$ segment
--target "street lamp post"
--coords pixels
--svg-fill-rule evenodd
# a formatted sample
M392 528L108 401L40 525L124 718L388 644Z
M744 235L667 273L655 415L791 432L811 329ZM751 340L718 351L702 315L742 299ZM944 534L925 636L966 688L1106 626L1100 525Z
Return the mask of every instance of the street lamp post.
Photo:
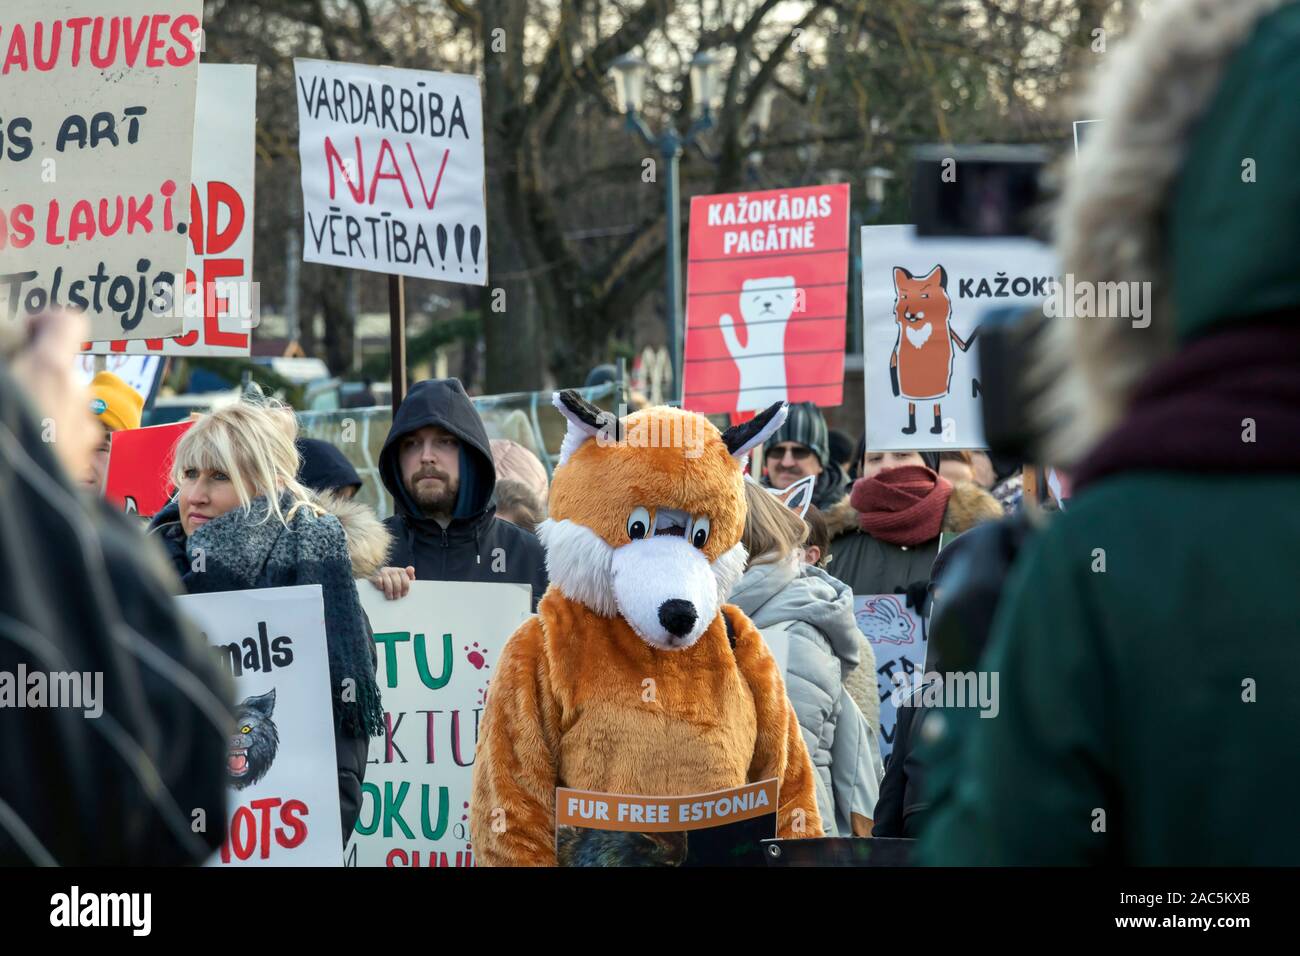
M666 257L666 302L667 342L671 365L671 376L666 397L670 400L681 399L681 273L679 195L679 161L684 149L692 145L698 135L713 125L711 107L717 86L717 60L709 53L699 53L693 58L690 69L693 99L699 113L683 137L671 123L657 136L640 115L648 66L643 59L628 53L611 63L620 108L626 115L626 126L659 152L665 165Z

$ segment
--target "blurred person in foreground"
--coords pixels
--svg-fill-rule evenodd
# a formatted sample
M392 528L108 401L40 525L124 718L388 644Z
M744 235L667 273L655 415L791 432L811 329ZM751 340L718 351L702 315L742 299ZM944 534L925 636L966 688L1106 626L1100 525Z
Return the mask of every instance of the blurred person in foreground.
M927 763L934 815L922 838L922 859L941 864L1295 865L1300 857L1300 627L1292 591L1300 575L1300 183L1293 166L1300 151L1300 2L1181 0L1157 7L1107 66L1088 115L1102 120L1071 173L1056 224L1063 272L1088 282L1149 282L1154 297L1147 317L1063 317L1053 320L1036 374L1052 386L1038 411L1049 428L1046 458L1076 468L1069 507L1027 545L1011 572L982 667L1000 678L1000 714L983 720L970 709L948 708Z
M89 407L91 399L73 372L73 359L88 330L82 317L58 312L31 320L23 344L0 367L0 676L0 747L10 770L0 778L0 865L173 865L201 863L219 847L224 836L227 738L233 723L231 681L174 603L175 579L158 549L144 538L134 522L99 499L77 494L76 483L87 471L104 432ZM82 690L81 706L52 706L56 675L65 692ZM195 832L196 810L201 810L208 826ZM40 673L44 689L32 680Z

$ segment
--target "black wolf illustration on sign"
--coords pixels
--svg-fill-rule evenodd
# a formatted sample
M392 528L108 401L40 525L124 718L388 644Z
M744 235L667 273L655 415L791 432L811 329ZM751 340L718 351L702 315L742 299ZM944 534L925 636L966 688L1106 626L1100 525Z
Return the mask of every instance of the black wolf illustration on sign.
M278 749L278 730L272 718L276 695L275 688L260 696L246 698L237 708L235 732L229 738L227 771L231 786L241 790L256 783L269 771Z

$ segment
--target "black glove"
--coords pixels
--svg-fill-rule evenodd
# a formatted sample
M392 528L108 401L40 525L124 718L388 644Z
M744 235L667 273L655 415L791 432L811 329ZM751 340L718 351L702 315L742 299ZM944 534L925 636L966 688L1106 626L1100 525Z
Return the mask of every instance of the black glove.
M909 584L898 592L905 594L905 604L908 608L912 608L920 616L924 616L926 602L928 595L928 580L918 580Z
M891 375L891 385L893 394L896 398L900 396L900 390L898 374L898 370L896 365L891 365L890 369Z
M905 606L914 610L921 621L923 640L928 640L927 630L926 604L929 594L929 580L918 580L897 591L905 594Z

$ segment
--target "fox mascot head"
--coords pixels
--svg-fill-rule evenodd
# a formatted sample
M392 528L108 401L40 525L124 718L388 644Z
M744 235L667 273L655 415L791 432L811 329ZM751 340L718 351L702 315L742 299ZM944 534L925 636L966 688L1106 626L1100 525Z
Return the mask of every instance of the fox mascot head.
M741 459L782 425L788 411L779 401L749 421L721 433L701 415L669 407L651 407L621 419L590 404L572 390L556 393L553 404L567 418L567 429L550 492L549 517L537 530L546 550L550 581L567 597L606 617L622 616L637 635L651 647L672 651L691 647L716 618L729 593L743 573L748 559L741 540L746 514Z

